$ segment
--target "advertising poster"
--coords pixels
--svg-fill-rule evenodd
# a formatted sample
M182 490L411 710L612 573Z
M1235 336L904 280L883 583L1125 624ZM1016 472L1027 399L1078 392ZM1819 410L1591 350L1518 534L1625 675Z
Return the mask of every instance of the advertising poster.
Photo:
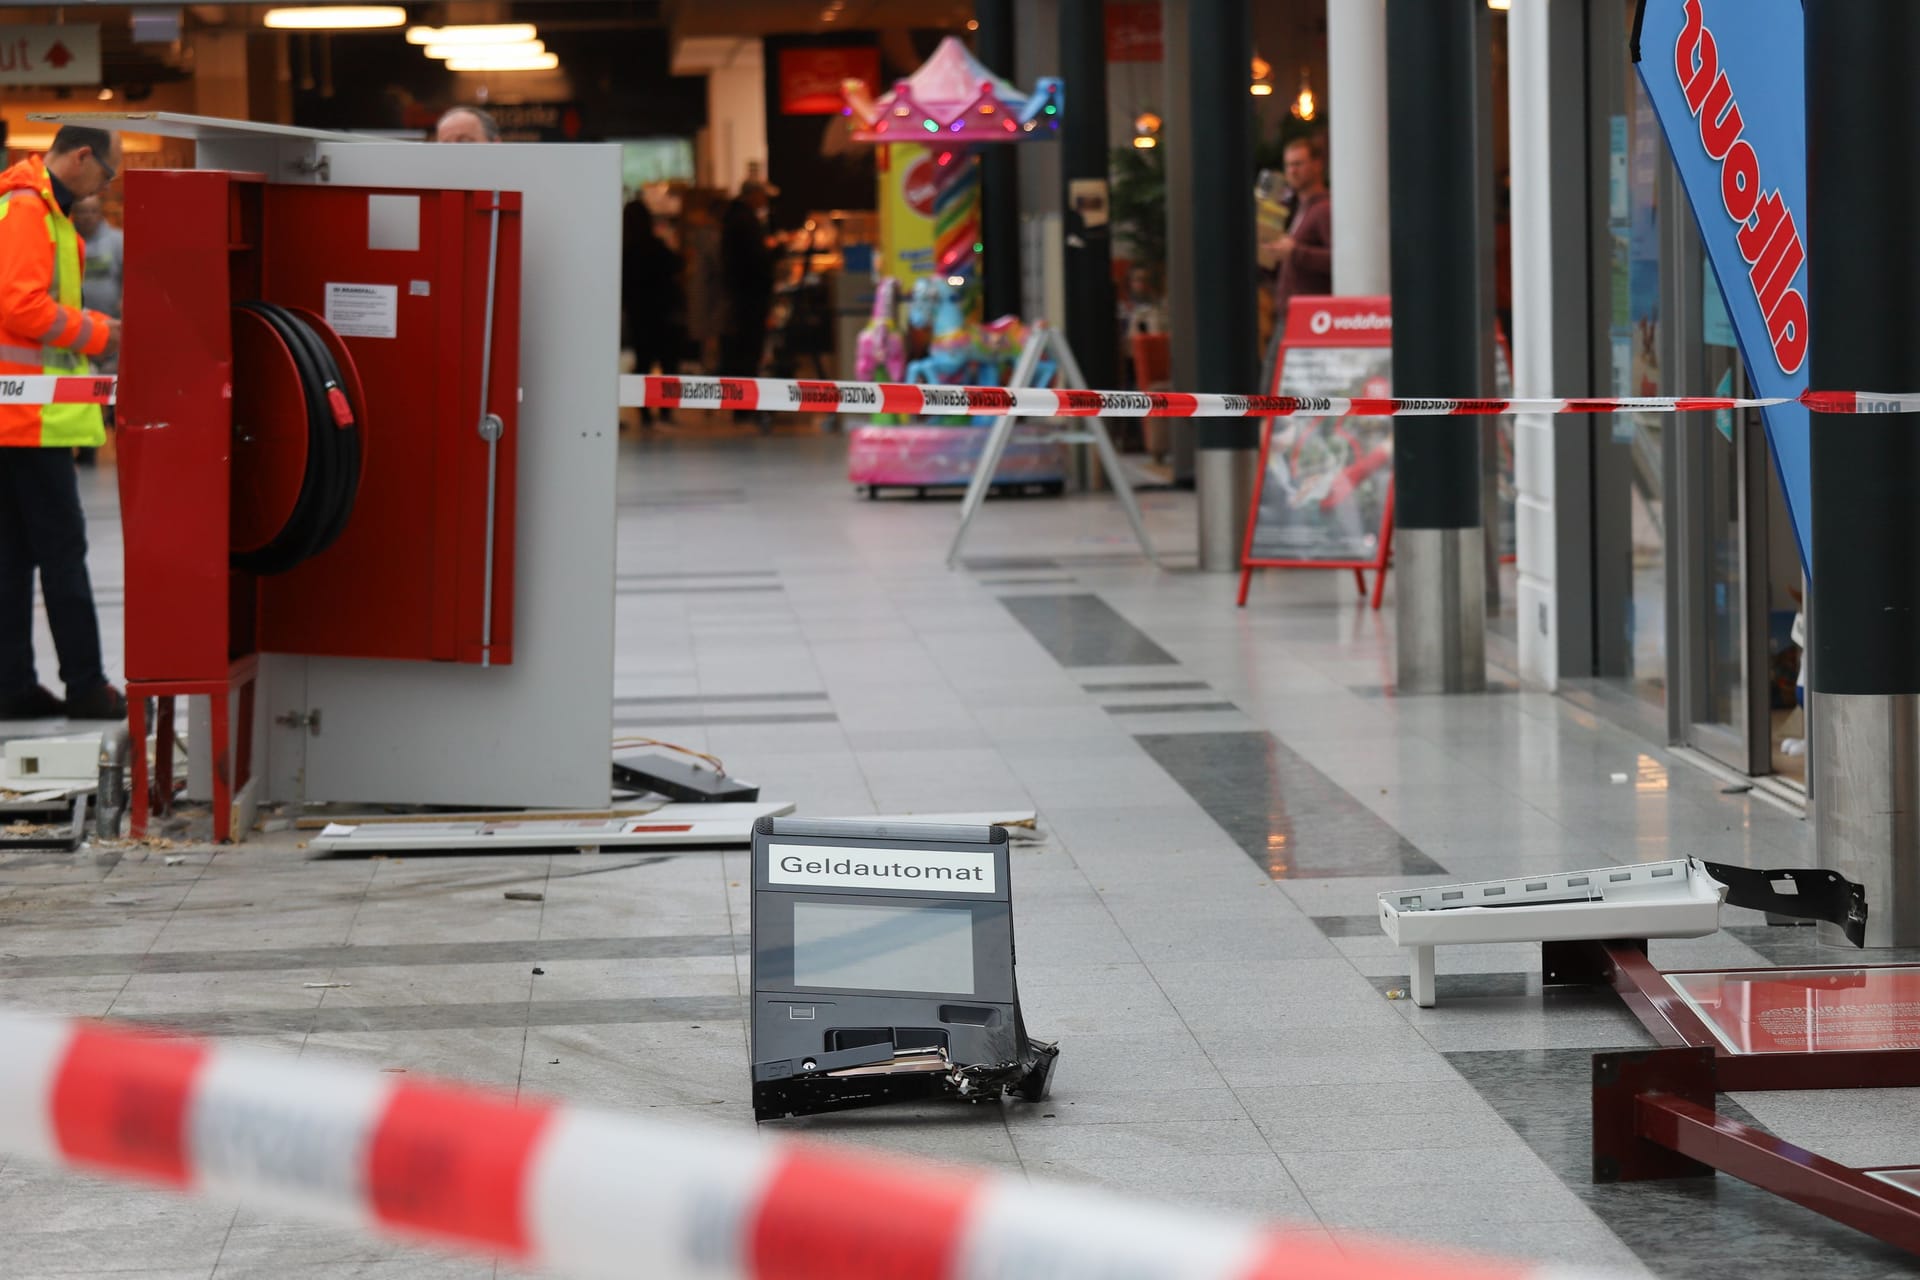
M1388 417L1351 415L1343 417L1299 417L1272 419L1263 444L1262 468L1244 558L1249 566L1373 567L1384 559L1392 479L1392 420ZM1392 322L1387 298L1297 297L1291 300L1272 392L1284 396L1390 397ZM1497 418L1500 554L1512 555L1515 534L1512 418ZM1496 359L1496 395L1509 395L1512 382L1503 346Z

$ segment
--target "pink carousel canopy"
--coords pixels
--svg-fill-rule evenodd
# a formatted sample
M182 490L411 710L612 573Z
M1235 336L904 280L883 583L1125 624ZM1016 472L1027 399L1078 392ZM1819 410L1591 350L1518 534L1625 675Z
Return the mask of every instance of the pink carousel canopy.
M882 143L943 141L957 143L1011 142L1053 137L1059 128L1062 81L1050 77L1037 80L1034 93L1023 95L1018 88L986 69L958 38L950 36L943 39L931 58L910 76L897 82L891 91L875 100L866 84L853 79L842 85L847 104L843 112L855 120L855 140Z

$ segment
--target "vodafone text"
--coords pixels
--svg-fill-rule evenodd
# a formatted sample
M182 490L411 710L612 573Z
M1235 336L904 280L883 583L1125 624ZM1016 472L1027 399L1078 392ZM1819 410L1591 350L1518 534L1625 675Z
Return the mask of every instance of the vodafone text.
M1777 188L1763 196L1757 154L1741 135L1744 125L1731 84L1719 67L1716 42L1704 23L1700 0L1684 0L1685 22L1675 45L1674 67L1687 104L1698 121L1699 138L1708 157L1721 163L1721 190L1725 212L1738 224L1737 241L1742 258L1750 265L1749 284L1765 320L1778 367L1786 374L1796 373L1805 359L1808 343L1806 302L1792 283L1806 256L1791 210L1786 207Z

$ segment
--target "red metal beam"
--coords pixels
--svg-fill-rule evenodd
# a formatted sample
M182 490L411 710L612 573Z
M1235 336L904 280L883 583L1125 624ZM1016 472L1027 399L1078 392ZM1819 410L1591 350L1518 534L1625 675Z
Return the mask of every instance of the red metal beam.
M1909 1252L1920 1253L1920 1197L1714 1112L1711 1108L1668 1093L1641 1094L1636 1101L1636 1125L1641 1138L1759 1187Z
M1720 1042L1703 1020L1668 983L1664 973L1651 963L1641 944L1630 942L1610 942L1599 945L1604 951L1606 979L1658 1044L1664 1047L1711 1047L1720 1050Z

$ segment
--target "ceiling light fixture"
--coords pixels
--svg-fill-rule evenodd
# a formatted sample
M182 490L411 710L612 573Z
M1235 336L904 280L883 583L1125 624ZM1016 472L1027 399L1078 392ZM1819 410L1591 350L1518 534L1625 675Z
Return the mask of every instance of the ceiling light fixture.
M1312 121L1317 113L1317 100L1311 85L1308 69L1303 66L1299 92L1290 109L1292 115L1303 121Z
M485 50L476 50L472 53L447 59L443 65L452 72L525 72L551 70L559 66L559 58L551 52L528 56L518 56L510 58L489 56Z
M425 56L431 59L443 60L476 58L531 59L547 52L544 42L536 39L513 43L489 45L459 44L432 44L424 47Z
M1250 92L1253 96L1271 96L1273 92L1271 64L1255 53L1251 61L1250 68L1251 75Z
M522 43L536 39L538 34L536 27L529 23L507 23L482 25L460 25L437 28L426 26L411 26L406 33L407 42L417 45L478 45L485 46Z
M323 5L271 9L265 14L264 25L269 28L284 30L342 30L391 28L406 24L407 16L404 8L392 5Z

